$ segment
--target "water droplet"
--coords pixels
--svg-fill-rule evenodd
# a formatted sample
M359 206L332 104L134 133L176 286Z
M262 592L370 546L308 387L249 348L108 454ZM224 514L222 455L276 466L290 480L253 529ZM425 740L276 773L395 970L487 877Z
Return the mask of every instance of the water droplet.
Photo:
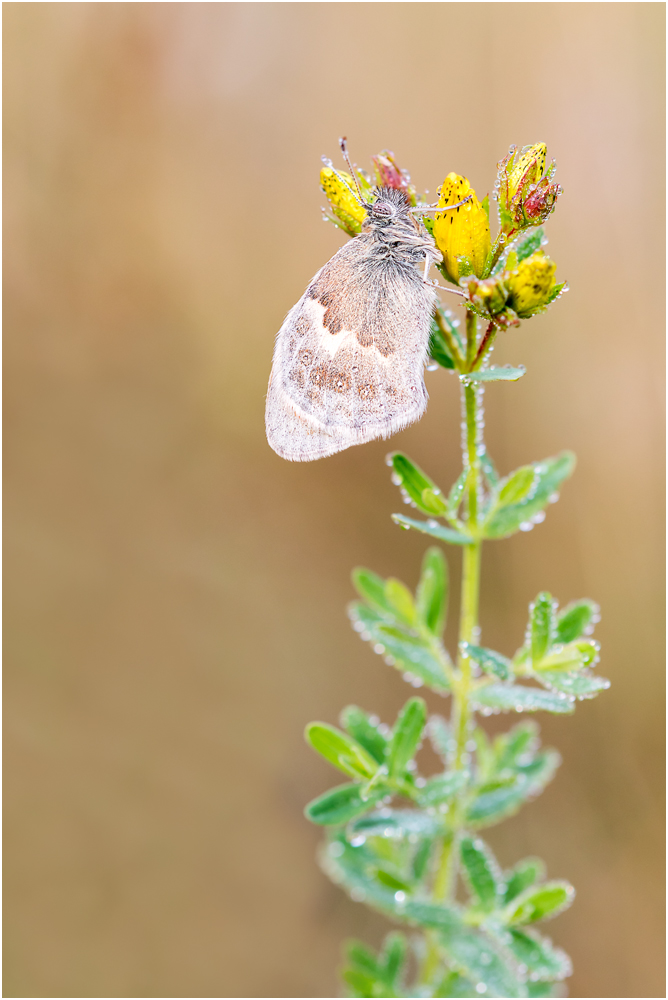
M364 845L366 841L366 837L363 835L358 835L353 837L350 841L351 846L356 848Z
M481 982L477 984L476 985L476 992L479 994L483 994L486 992L487 988L486 984L485 984Z
M405 901L406 897L406 893L400 890L394 894L394 898L396 902L401 903Z

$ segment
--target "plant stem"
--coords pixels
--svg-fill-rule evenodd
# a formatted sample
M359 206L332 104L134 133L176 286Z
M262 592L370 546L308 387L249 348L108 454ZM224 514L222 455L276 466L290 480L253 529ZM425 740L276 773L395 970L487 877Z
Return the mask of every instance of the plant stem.
M489 348L490 348L495 338L497 330L494 323L490 323L481 342L480 346L477 351L471 370L477 370Z
M451 766L460 770L465 764L471 717L469 700L472 677L471 661L465 653L464 643L477 644L481 551L482 543L477 540L471 544L463 547L463 553L457 673L452 688L452 707L451 724L454 747ZM478 519L478 494L480 474L480 461L478 450L480 444L479 407L479 388L465 381L462 386L465 420L464 465L469 471L467 489L465 523L475 538ZM433 885L433 899L441 901L453 900L456 892L457 841L465 820L465 805L466 791L464 788L456 797L450 809L449 833L443 840L439 862ZM422 981L427 983L438 967L438 944L435 936L427 934L428 947L422 971ZM477 322L474 314L469 313L466 320L467 338L467 357L470 363L477 355Z

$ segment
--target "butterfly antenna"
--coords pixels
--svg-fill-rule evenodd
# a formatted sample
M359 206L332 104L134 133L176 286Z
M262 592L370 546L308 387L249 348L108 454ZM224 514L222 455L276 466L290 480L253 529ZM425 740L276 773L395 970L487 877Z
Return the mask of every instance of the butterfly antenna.
M357 177L349 156L347 148L347 141L346 137L340 137L339 142L340 148L345 161L356 186L359 199L362 205L366 205Z

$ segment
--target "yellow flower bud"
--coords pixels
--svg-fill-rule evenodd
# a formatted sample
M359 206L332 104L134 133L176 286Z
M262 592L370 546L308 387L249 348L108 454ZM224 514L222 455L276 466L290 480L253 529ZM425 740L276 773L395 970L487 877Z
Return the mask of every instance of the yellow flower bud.
M508 177L508 200L512 198L517 191L520 184L536 184L543 175L546 160L547 148L545 143L537 143L531 146L525 147L520 156L513 165Z
M480 204L467 179L452 172L445 179L441 189L438 205L443 207L456 204L470 195L470 200L456 209L435 216L433 230L434 239L443 256L445 273L449 280L457 284L462 270L458 257L464 257L470 264L472 273L481 278L489 253L491 244L489 222L486 211Z
M508 303L520 318L526 318L543 311L562 289L563 285L556 285L555 281L556 263L539 250L520 262L514 270L503 276L509 293Z
M354 179L344 171L336 172L330 167L322 167L320 174L321 186L329 201L332 211L345 231L352 235L359 233L366 214L365 208L353 193L355 189ZM345 179L349 187L344 182L341 178Z
M544 223L554 209L562 188L552 181L556 168L555 161L546 169L547 146L543 143L537 143L519 150L513 146L505 157L499 162L496 188L502 231L507 234Z

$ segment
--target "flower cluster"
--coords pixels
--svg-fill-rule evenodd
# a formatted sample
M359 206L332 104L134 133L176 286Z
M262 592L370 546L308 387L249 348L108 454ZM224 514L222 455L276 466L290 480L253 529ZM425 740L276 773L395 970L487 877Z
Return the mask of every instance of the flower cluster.
M556 264L542 251L543 235L539 228L553 211L562 187L552 181L557 164L553 160L547 168L547 148L543 142L521 148L513 147L499 163L494 195L498 205L500 230L494 241L490 235L489 198L479 200L468 179L453 172L448 173L441 187L433 223L426 217L424 222L442 255L442 263L436 265L445 279L460 288L467 308L498 328L507 328L544 311L566 287L565 282L557 283L555 278ZM330 210L326 217L353 237L360 232L367 211L355 193L355 181L349 173L336 171L328 164L321 170L321 185L328 199ZM372 158L374 178L355 167L355 174L364 198L372 198L374 186L393 187L404 191L413 206L430 208L417 197L408 173L398 166L393 153L385 150Z

